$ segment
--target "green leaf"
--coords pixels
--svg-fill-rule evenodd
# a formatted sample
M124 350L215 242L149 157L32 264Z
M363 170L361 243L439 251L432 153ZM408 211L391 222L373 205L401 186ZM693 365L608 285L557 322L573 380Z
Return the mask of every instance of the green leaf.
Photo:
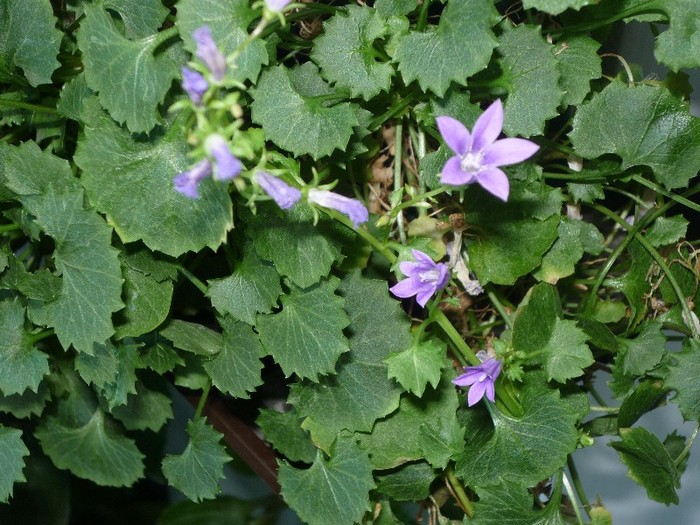
M222 435L207 424L204 418L192 419L188 424L187 430L190 440L184 452L180 455L167 455L162 461L162 470L169 484L180 491L191 500L196 502L206 499L214 499L220 490L219 483L224 477L224 465L231 460L220 443Z
M502 479L499 485L479 489L479 501L474 503L474 518L470 523L477 525L501 525L505 523L509 525L567 525L560 512L561 493L555 494L543 509L536 510L533 497L527 489L515 483Z
M123 242L128 243L141 239L150 248L176 257L188 251L198 251L207 246L215 250L225 239L226 233L232 226L232 208L230 196L209 177L200 184L200 199L191 199L174 191L172 181L174 176L190 167L191 162L187 155L190 149L182 135L182 127L188 116L183 113L170 123L164 134L153 133L149 138L136 138L118 126L104 112L97 112L85 127L84 134L79 141L75 161L83 171L81 179L93 204L106 215Z
M408 14L416 8L418 4L418 0L376 0L374 4L375 9L384 17L395 16L399 16Z
M252 120L263 127L268 138L278 146L298 156L309 154L315 159L329 155L336 149L344 150L353 132L353 126L360 125L354 110L355 106L347 102L341 102L328 107L324 103L323 96L334 94L333 90L322 80L315 65L309 61L291 70L281 65L270 68L264 71L253 93L253 101L251 105Z
M281 297L282 312L266 315L258 315L256 328L265 349L281 367L287 377L295 374L300 377L318 381L318 376L333 372L339 356L349 350L348 342L342 332L350 322L343 308L343 299L334 293L339 283L337 278L332 277L327 280L305 289L298 288L292 285L290 293Z
M140 356L141 366L149 368L162 375L173 370L176 366L185 364L183 358L179 356L177 352L167 341L157 339L152 345L146 347Z
M82 53L85 78L88 86L99 95L100 103L118 123L125 123L131 132L149 132L160 121L158 106L163 100L173 81L180 74L177 65L166 53L153 54L161 42L153 34L138 40L129 40L120 33L109 15L100 5L84 4L84 17L77 35L78 45Z
M698 28L697 5L693 0L654 0L648 9L652 12L658 9L667 15L669 22L668 29L660 34L656 40L655 55L658 60L676 72L683 68L695 68L700 67L700 40L698 36Z
M313 463L316 453L316 449L310 439L308 432L301 428L302 421L294 408L286 412L280 412L270 409L261 409L256 423L262 430L266 440L279 452L291 461L309 463Z
M491 282L509 285L514 283L517 278L528 273L541 264L542 257L557 237L557 228L560 220L559 209L562 197L560 191L537 183L522 183L518 181L512 181L509 202L503 203L492 198L485 198L481 188L470 186L465 191L465 200L470 203L467 207L466 219L476 235L475 239L467 242L471 266L482 285Z
M441 369L446 366L446 346L440 339L430 339L419 343L415 342L410 348L401 352L392 354L386 359L388 370L388 377L396 379L404 388L419 397L423 395L426 386L429 382L436 389L441 377Z
M318 452L313 464L307 470L300 470L292 467L284 461L279 462L279 480L282 490L282 496L285 501L299 516L302 520L310 525L327 525L331 523L339 525L352 525L361 519L365 511L370 509L369 491L376 487L372 475L372 468L366 453L361 450L350 438L338 439L332 449L330 459L324 459L322 451Z
M241 322L225 317L219 321L223 329L223 349L212 359L204 363L204 367L211 378L213 385L222 392L237 398L249 398L248 393L254 391L256 387L262 384L261 373L263 365L260 359L265 355L258 336L251 327Z
M437 27L431 25L426 32L412 31L400 38L394 57L406 85L417 80L423 92L429 90L441 97L453 82L465 85L466 78L485 68L497 43L490 26L497 22L498 15L491 1L485 0L451 0L443 12Z
M34 347L24 332L25 316L25 309L18 299L0 301L0 364L0 368L3 372L0 376L0 390L5 396L24 393L27 389L36 393L43 377L49 373L48 356Z
M527 382L520 399L524 413L520 418L506 416L495 408L492 413L494 428L488 430L488 413L473 408L465 411L462 423L466 428L475 429L466 434L466 445L461 455L457 459L455 473L471 486L482 487L497 485L503 478L521 486L533 486L565 465L567 456L576 448L578 437L576 426L577 415L568 407L566 400L560 399L558 391L541 387L542 378L534 378Z
M313 212L309 207L298 204L282 217L258 214L251 222L248 231L258 254L262 259L272 261L280 275L289 277L297 286L305 288L319 282L321 278L327 276L334 262L342 260L337 233L330 221L321 219L315 226L313 222Z
M563 217L557 228L558 234L558 238L542 258L542 262L540 268L534 275L537 279L552 284L556 284L560 278L564 278L573 274L575 270L576 263L580 260L583 255L583 244L581 238L582 234L581 229L581 221L575 221Z
M406 464L395 470L377 475L377 489L380 493L397 501L420 501L427 498L430 494L430 486L436 477L436 473L430 465L423 461Z
M675 243L686 236L687 228L689 223L681 214L670 217L659 216L654 222L646 235L646 239L655 247L659 247Z
M246 0L180 0L177 5L177 18L176 25L188 51L194 54L196 47L192 34L196 29L205 25L209 27L215 42L224 55L230 55L248 36L247 28L260 14L251 8L250 3ZM261 66L268 63L268 54L263 39L255 39L246 46L237 59L234 68L230 68L228 74L233 78L239 81L252 80L253 82L257 79Z
M222 525L251 523L258 517L255 511L258 510L254 499L252 502L236 498L232 496L220 496L215 499L196 503L187 500L168 505L158 516L156 525Z
M628 265L628 270L623 276L616 276L609 279L609 284L612 289L616 289L622 292L625 296L630 308L630 324L634 325L642 319L647 308L647 303L651 286L647 279L653 260L648 251L637 241L633 240L628 244L627 248L631 261Z
M700 169L700 119L690 115L687 103L676 98L664 88L645 85L629 87L619 82L613 82L578 109L573 122L573 130L570 135L576 153L588 159L611 153L618 155L623 161L623 169L639 165L649 166L654 172L656 179L669 189L687 186L689 181Z
M673 401L678 405L685 420L693 420L700 421L700 383L697 379L700 375L700 343L697 339L686 338L682 351L672 354L674 362L673 366L669 366L667 376L665 380L665 386L676 391Z
M28 418L41 415L47 402L51 399L51 393L45 380L39 386L36 393L28 389L21 394L15 394L8 396L4 396L0 395L0 412L8 413L19 419Z
M122 423L127 430L149 430L156 432L160 430L168 420L173 418L172 403L169 396L165 394L167 383L159 378L159 390L152 390L146 387L142 381L138 381L134 392L128 395L126 404L115 407L110 413Z
M541 28L525 24L512 28L505 24L506 29L500 37L498 51L501 56L500 63L503 73L503 81L507 84L508 96L504 105L504 129L507 134L529 136L542 134L546 120L558 116L558 108L565 94L559 86L560 73L553 46L545 41L541 34Z
M192 323L175 319L169 322L160 332L162 336L172 342L175 347L200 356L214 356L221 352L223 348L223 335L197 323Z
M37 0L30 2L23 0L3 0L0 4L0 34L4 36L0 40L0 83L17 83L21 82L16 71L17 66L22 69L26 78L32 86L51 83L51 75L60 65L56 58L59 51L62 34L56 27L57 21L54 16L50 0Z
M564 92L562 102L563 106L580 104L591 90L590 81L601 77L601 58L596 54L601 44L595 40L584 36L573 36L559 42L554 53L557 60L560 76L559 85ZM578 0L587 4L590 0Z
M103 388L108 384L115 383L119 369L118 355L117 350L112 342L108 340L103 344L94 344L92 355L85 353L78 353L74 362L76 370L84 381L89 384L93 384L99 388Z
M29 456L29 451L22 440L22 431L15 428L0 425L0 462L3 466L0 470L0 502L7 503L13 492L13 483L26 481L23 471L25 464L24 457Z
M139 345L132 342L122 342L116 346L116 354L118 366L117 373L114 381L107 384L99 390L105 400L110 410L127 403L127 396L130 394L136 394L136 377L135 372L136 368L140 363L137 349Z
M165 18L169 12L167 8L162 4L161 0L105 0L104 4L105 8L116 10L119 14L124 24L126 36L131 39L144 38L156 32L161 26Z
M345 309L350 318L349 346L351 351L340 359L336 375L324 377L316 385L306 382L293 384L288 401L295 406L300 416L307 418L304 428L312 427L311 432L315 442L325 436L334 436L343 429L369 432L376 420L392 412L398 407L401 388L387 377L387 367L384 360L391 353L407 349L411 343L410 324L399 303L388 296L386 282L363 278L357 270L345 277L338 291L345 297ZM378 317L375 312L383 312Z
M597 3L598 0L523 0L523 8L528 9L533 8L547 13L555 15L559 14L567 9L573 9L577 10L584 6Z
M250 245L244 252L243 259L235 266L231 275L221 279L214 279L209 281L206 295L210 298L214 307L222 314L227 314L236 319L251 325L255 325L255 317L257 313L269 313L277 303L277 299L282 293L279 274L271 264L260 259Z
M586 344L587 338L586 334L572 321L557 318L550 338L546 346L542 348L545 372L548 380L553 380L563 383L570 379L577 377L583 374L585 368L593 364L594 360L592 353Z
M668 390L663 384L658 381L652 381L648 380L640 383L634 391L621 405L618 415L618 426L621 428L631 427L641 416L655 408L665 401Z
M661 330L663 325L656 321L649 321L644 323L639 334L633 339L618 338L619 348L618 356L615 361L615 366L621 366L623 373L627 375L642 375L656 366L661 360L665 352L666 339Z
M621 460L628 468L628 476L640 485L645 488L649 498L667 505L673 503L677 504L679 501L676 489L680 488L680 477L672 459L658 438L642 427L619 430L622 441L608 443L618 451Z
M378 54L374 46L375 41L381 38L389 31L381 15L372 8L350 5L345 13L341 11L324 23L324 33L314 40L311 57L320 67L323 75L336 89L349 91L352 97L361 97L367 101L381 92L389 89L394 72L393 68L389 63L378 60Z

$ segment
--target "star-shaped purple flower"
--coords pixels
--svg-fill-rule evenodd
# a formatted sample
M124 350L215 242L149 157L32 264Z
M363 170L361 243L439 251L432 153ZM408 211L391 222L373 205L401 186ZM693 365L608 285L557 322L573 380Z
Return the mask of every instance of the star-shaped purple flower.
M505 202L509 194L509 183L507 175L497 167L522 162L536 153L539 148L535 143L525 139L513 138L498 139L503 127L503 106L498 98L476 120L472 133L459 121L447 116L437 117L437 124L442 137L455 154L444 166L441 175L441 183L457 186L477 182L485 189Z
M219 49L214 41L209 26L203 26L193 31L193 38L197 46L196 50L196 54L210 71L213 77L217 82L223 79L227 69L226 59Z
M197 163L190 169L175 176L173 182L176 191L188 197L195 199L199 197L198 186L201 181L212 173L212 167L210 161L205 159Z
M182 67L182 74L183 78L182 87L195 105L200 105L205 94L209 86L205 78L198 72L190 69L186 67Z
M356 228L361 224L368 221L369 217L368 211L365 207L359 200L353 199L325 190L319 190L314 188L309 190L308 195L308 201L323 207L334 209L348 216L353 223Z
M228 180L238 175L244 167L241 161L232 154L226 141L221 135L215 134L208 136L205 142L205 149L209 155L213 157L215 162L214 177L217 180Z
M291 208L301 199L302 195L301 191L294 187L290 186L280 179L265 172L256 172L254 179L262 188L277 204L280 208L286 210Z
M407 277L389 289L396 297L405 298L416 296L416 300L421 307L425 307L428 300L439 290L443 289L449 281L449 270L447 264L434 262L432 258L419 250L413 249L412 254L415 262L407 261L401 262L399 266L401 272Z
M455 385L462 386L470 386L467 400L470 407L474 405L485 396L489 401L494 402L495 398L495 382L501 371L502 365L498 359L494 358L488 358L477 366L464 367L465 373L452 380Z

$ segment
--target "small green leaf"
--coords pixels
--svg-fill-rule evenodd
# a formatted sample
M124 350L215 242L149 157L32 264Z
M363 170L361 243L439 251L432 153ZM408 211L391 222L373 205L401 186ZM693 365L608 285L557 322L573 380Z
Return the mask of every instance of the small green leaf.
M616 366L621 366L624 374L631 375L642 375L656 366L661 360L665 352L666 339L661 330L662 324L655 321L649 321L644 323L639 334L633 339L618 338L620 349L615 362Z
M7 503L13 492L13 485L17 482L21 482L26 481L23 471L25 464L24 457L29 456L29 451L22 440L22 431L15 428L0 425L0 461L2 465L2 469L0 469L0 502Z
M339 282L337 278L332 278L305 289L298 288L292 285L290 293L281 297L282 311L276 314L258 315L256 326L265 349L281 367L287 377L295 374L300 377L318 381L318 376L333 372L339 356L349 350L348 342L342 332L350 322L343 308L344 299L334 294Z
M597 53L601 44L595 40L584 36L572 36L558 42L554 53L557 60L560 76L559 84L565 93L562 101L562 105L579 105L591 90L590 81L601 77L601 59ZM587 2L590 0L581 0Z
M680 476L670 456L658 438L642 427L621 429L620 434L622 441L612 442L608 444L618 451L621 461L628 466L628 476L645 489L649 498L667 505L671 503L677 504L679 501L676 489L680 488Z
M28 418L41 415L47 402L51 399L51 393L46 381L43 381L39 386L36 393L28 389L21 394L15 394L8 396L4 396L0 395L0 412L8 413L19 419Z
M175 347L200 356L214 356L221 352L223 348L223 338L221 333L212 330L198 323L192 323L176 319L169 322L160 332L162 336L172 342Z
M316 449L310 439L309 433L300 427L302 422L294 408L286 412L280 412L270 409L262 409L256 421L262 430L266 440L271 443L273 447L291 461L312 464L316 455Z
M509 525L564 525L568 523L562 516L560 511L561 501L561 493L555 494L543 509L536 510L532 494L524 487L508 479L502 478L499 485L481 488L478 492L480 501L474 503L474 518L470 523L477 525L501 525L505 523Z
M120 342L116 347L117 369L117 373L114 381L106 384L99 391L107 402L109 409L111 410L118 406L125 405L129 394L136 394L136 379L135 370L139 363L138 350L137 352L138 344L131 342Z
M160 28L165 18L169 12L167 8L162 4L161 0L105 0L104 4L105 8L116 10L122 19L127 37L134 39L143 38L153 34Z
M657 9L667 14L669 22L668 29L657 37L655 49L655 55L659 62L668 66L672 70L677 72L683 68L700 68L700 42L698 35L697 3L693 0L654 0L648 8L651 13Z
M149 368L160 374L172 371L176 366L185 364L183 358L179 356L177 352L168 342L161 339L158 339L143 350L140 357L141 367Z
M630 427L642 416L655 408L665 401L668 389L658 381L653 381L647 380L640 383L634 391L621 405L618 415L618 425L621 429Z
M252 120L263 127L268 138L278 146L298 156L309 154L315 159L329 155L336 149L344 149L353 133L353 126L360 125L355 113L355 106L347 102L340 102L329 107L325 105L323 97L334 93L321 78L315 65L309 61L291 70L281 65L269 68L261 76L257 86L253 92L253 101L251 105Z
M688 104L676 98L664 88L645 85L629 87L619 82L612 82L601 92L595 95L577 110L573 123L573 130L570 135L575 151L585 158L593 158L610 153L618 155L623 161L623 169L633 166L644 165L652 169L657 180L669 189L687 186L689 181L700 169L700 120L689 113Z
M490 0L451 0L443 12L437 27L431 26L424 32L411 31L400 38L394 57L406 85L417 80L422 90L429 90L442 97L453 81L465 86L466 78L484 69L489 62L493 49L498 45L490 26L496 23L499 15Z
M654 222L646 235L646 239L655 247L659 247L675 243L686 236L687 228L689 224L687 220L681 215L677 215L670 217L659 216Z
M446 366L446 346L440 339L430 339L420 343L415 343L408 349L398 353L391 354L386 360L388 368L388 377L395 379L408 391L419 397L423 395L426 386L429 382L436 389L441 377L441 369Z
M430 493L430 486L437 476L434 470L426 461L418 461L420 462L406 464L392 471L384 472L377 477L377 489L380 493L397 501L420 501L427 498Z
M418 6L418 0L376 0L374 4L375 8L383 17L407 15Z
M574 273L576 263L580 260L583 255L583 244L581 240L581 221L575 221L563 217L557 228L558 234L558 238L542 258L540 269L533 275L538 279L551 284L556 284L560 278L564 278Z
M372 475L372 467L367 456L351 438L338 439L333 447L329 459L323 458L323 453L319 451L313 464L307 470L300 470L290 466L284 461L279 462L279 480L282 490L282 496L287 504L297 513L302 520L310 525L327 525L331 523L339 525L352 525L360 520L365 512L370 509L369 491L376 487Z
M160 430L168 420L173 418L172 403L169 396L164 393L167 387L167 383L161 379L159 385L161 390L152 390L146 387L142 381L137 381L134 393L130 393L125 404L114 408L110 413L122 423L127 430L149 430L156 432Z
M381 15L376 11L366 6L349 5L345 14L341 11L324 23L324 33L314 40L311 57L320 67L323 75L336 89L349 91L352 97L360 97L368 101L379 93L389 89L394 72L393 68L389 63L378 60L378 53L374 47L374 42L384 36L388 29Z
M558 320L562 315L561 302L558 295L557 288L549 284L541 283L532 287L516 311L513 322L512 344L515 350L526 354L535 353L547 344L550 339Z
M587 5L597 3L598 0L523 0L523 8L528 9L533 8L547 13L555 15L559 14L567 9L572 9L577 10Z
M700 382L698 378L700 374L700 343L697 339L686 338L682 351L673 354L674 365L668 368L668 374L665 380L665 386L676 391L673 401L678 405L685 419L700 421Z
M93 384L101 389L108 384L116 381L117 375L119 370L119 366L117 350L111 341L107 340L104 344L94 344L92 355L82 352L77 355L74 362L76 370L84 381L89 384Z
M209 426L204 418L197 418L188 423L187 430L190 440L184 452L179 455L168 455L163 459L162 466L163 473L171 486L179 490L191 500L196 502L206 499L214 499L220 490L219 483L224 477L224 465L231 460L220 443L222 435Z
M585 368L593 364L594 360L592 353L586 344L587 338L586 334L572 321L557 318L549 341L542 349L545 370L548 380L553 380L563 383L570 379L577 377L583 374Z

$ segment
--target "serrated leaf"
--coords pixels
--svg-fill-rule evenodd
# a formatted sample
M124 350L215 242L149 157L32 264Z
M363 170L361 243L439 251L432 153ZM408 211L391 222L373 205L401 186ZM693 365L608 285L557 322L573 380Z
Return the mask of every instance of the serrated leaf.
M646 235L646 239L655 247L659 247L675 243L686 236L687 229L689 222L681 215L669 217L659 216L654 222Z
M188 422L187 431L190 439L185 451L180 455L168 455L163 459L162 466L163 473L171 486L179 490L192 501L200 501L206 499L213 499L220 490L219 483L224 477L223 469L225 464L231 460L220 443L222 435L207 424L205 418L198 418Z
M327 276L334 262L342 260L338 237L329 221L321 220L314 226L313 221L313 213L308 206L297 205L282 217L258 214L251 222L247 233L252 239L257 253L262 258L273 262L279 274L289 277L297 286L305 288L319 282L321 278Z
M209 280L206 294L211 300L213 305L221 314L225 314L251 325L255 324L256 313L269 313L282 293L280 282L280 276L272 265L260 259L250 245L244 252L242 260L236 264L231 275L221 279Z
M154 432L159 431L168 420L173 418L172 403L170 397L161 391L149 389L142 381L137 381L134 393L130 393L125 404L112 409L111 414L124 425L127 430L150 430ZM168 384L161 378L159 385L161 390L165 390Z
M677 504L679 501L676 489L680 488L680 476L670 456L658 438L642 427L621 429L620 434L622 441L612 442L608 444L618 451L621 460L628 468L628 476L640 485L645 488L649 498L667 505L671 503Z
M647 9L651 12L660 10L666 14L669 22L668 29L660 34L656 40L655 55L658 60L676 72L683 68L695 68L700 67L700 39L698 35L697 3L693 0L656 0L651 2Z
M648 380L640 383L634 391L621 405L618 415L618 426L621 428L631 427L639 418L665 401L668 389L658 381L652 381Z
M103 397L107 402L109 409L113 410L115 407L125 405L129 394L136 394L136 377L135 373L136 369L140 363L137 349L139 345L132 342L122 342L115 346L118 367L114 381L106 384L99 390Z
M21 68L26 78L32 86L50 83L52 73L61 65L56 58L59 51L62 34L56 27L57 21L54 16L50 0L40 0L29 2L22 0L3 0L0 4L0 34L4 36L0 41L0 83L18 83L16 68Z
M562 105L579 105L591 90L590 81L601 77L602 72L601 67L601 59L597 53L601 44L591 38L583 36L572 36L558 42L554 53L557 60L560 76L559 84L564 92ZM589 0L578 0L587 4Z
M80 353L75 357L75 369L86 383L94 385L101 388L110 383L114 383L118 373L119 367L117 351L112 342L108 340L103 344L94 344L92 354Z
M308 432L301 428L302 421L294 408L281 413L271 409L262 409L255 423L262 429L266 440L279 452L291 461L309 463L313 463L317 451L310 439Z
M173 190L173 176L189 168L191 162L187 155L189 148L181 132L187 115L181 113L178 120L171 121L163 135L155 133L148 138L136 138L118 126L103 112L95 111L93 102L93 117L85 127L84 135L79 141L75 161L83 171L81 179L93 204L108 217L122 241L126 243L141 240L150 248L176 257L188 251L198 251L207 246L215 250L225 238L227 232L232 226L232 208L230 196L209 177L200 184L200 199L190 199Z
M157 339L153 343L145 348L142 352L140 357L141 367L146 367L151 369L160 374L172 371L176 366L185 364L183 359L167 341Z
M155 54L156 48L161 44L154 34L138 40L129 40L120 33L109 15L100 5L84 4L84 18L81 23L77 36L78 45L82 53L85 77L88 87L98 93L101 104L118 123L126 123L129 130L134 133L150 131L160 121L158 106L163 101L172 81L180 75L177 65L166 53Z
M29 451L22 440L22 431L15 428L0 425L0 463L3 467L0 470L0 502L7 503L13 492L13 487L16 482L21 482L26 481L23 471L25 465L24 458L29 455Z
M4 396L0 395L0 412L8 413L19 419L27 418L41 415L47 402L51 399L51 393L47 384L47 381L43 381L39 386L36 393L28 389L21 394L15 394L8 396Z
M324 33L314 40L311 57L320 67L324 77L334 85L336 89L349 91L352 97L360 97L368 101L381 92L389 89L394 72L393 68L388 62L382 62L373 46L375 41L382 38L389 30L379 12L365 6L349 5L345 14L341 11L324 23Z
M295 469L282 460L279 464L279 480L282 490L282 496L287 504L297 513L302 520L312 525L327 525L331 523L339 525L351 525L359 521L365 512L370 509L369 491L376 487L372 475L372 467L367 456L351 438L342 438L335 443L329 459L325 459L320 451L311 467L305 470Z
M0 301L0 365L0 392L6 396L14 394L23 394L27 389L36 393L43 377L49 373L48 356L36 348L25 335L24 327L25 321L25 309L17 299L11 300Z
M248 393L254 391L256 387L262 384L261 373L263 365L260 360L265 354L257 334L247 324L228 318L219 320L223 330L223 348L213 359L204 363L204 367L211 378L213 385L222 392L238 398L249 398Z
M305 289L298 288L292 285L290 293L281 297L282 308L281 312L267 315L258 315L256 326L266 352L273 357L288 378L292 374L318 382L318 376L333 372L339 356L349 350L348 342L342 332L350 322L343 308L344 300L334 293L339 283L337 278L332 277L327 280Z
M426 386L429 382L436 389L441 377L441 369L446 366L446 346L440 339L430 339L420 343L415 343L408 349L398 353L391 354L386 360L388 368L388 377L395 379L408 391L419 397L423 395Z
M436 474L433 468L427 462L421 461L419 462L406 464L395 470L383 473L377 477L377 489L380 493L397 501L420 501L427 498L430 493L430 485L436 479Z
M144 38L156 32L161 26L165 18L169 12L167 8L162 4L161 0L105 0L104 4L105 8L116 10L119 14L124 24L126 36L131 39Z
M384 17L406 15L415 9L418 5L418 0L376 0L374 4L375 9Z
M581 240L581 221L570 220L563 217L557 228L558 236L556 240L549 250L544 254L540 268L534 275L537 279L552 284L556 284L558 280L573 274L575 270L576 263L580 260L583 255L583 244Z
M410 323L397 302L389 297L386 282L363 278L357 270L346 277L339 288L340 294L346 298L344 307L350 318L350 353L346 354L337 367L336 375L322 378L317 385L306 382L293 384L288 401L295 406L300 416L307 418L306 425L314 427L311 431L315 441L323 434L333 436L343 429L369 432L376 420L392 412L398 407L401 388L387 377L386 357L393 352L404 350L411 344ZM375 314L379 311L383 312L380 317Z
M441 97L453 81L465 86L466 78L484 69L489 61L493 50L498 44L490 27L497 21L498 14L490 0L451 0L443 12L437 27L431 25L426 32L410 32L400 38L394 57L406 85L417 80L422 90L429 90Z
M554 495L544 508L536 511L532 495L527 489L509 480L502 479L500 485L479 489L479 501L474 503L474 519L470 522L476 525L501 525L505 523L512 525L567 525L560 512L561 494Z
M556 319L550 339L545 347L541 349L543 353L544 367L548 380L553 380L563 383L570 379L577 377L583 374L585 368L593 364L594 360L592 353L586 344L587 338L586 334L573 321Z
M619 82L612 82L601 92L595 95L578 109L573 122L573 130L570 135L576 153L587 159L610 153L618 155L623 160L622 169L638 165L650 166L657 180L669 189L685 187L700 169L700 120L689 113L688 104L676 98L664 88L645 85L629 87Z
M246 0L180 0L177 5L177 18L176 25L185 44L185 48L194 54L196 47L192 34L197 29L205 25L209 27L213 38L221 52L225 55L230 55L248 36L248 28L253 20L259 16L259 12L250 8L250 3ZM228 74L233 78L240 81L251 80L255 82L260 71L261 66L268 63L268 54L263 39L254 39L243 50L237 58L234 68L230 69Z
M322 80L315 65L309 61L297 68L289 69L281 65L267 69L261 76L257 86L253 93L253 101L251 105L252 120L264 128L267 138L278 146L298 156L309 154L316 159L330 154L336 149L344 149L353 133L353 127L359 124L353 105L344 101L328 107L320 97L334 93Z
M214 356L221 352L223 348L223 338L222 334L197 323L192 323L176 319L171 321L160 331L160 335L172 342L175 347L200 356Z
M492 413L494 428L488 430L488 413L473 408L465 411L462 423L467 428L480 430L466 433L466 445L462 454L458 457L455 471L469 486L484 487L497 485L503 478L521 486L533 486L566 464L567 455L576 448L578 437L576 426L577 415L567 405L566 401L560 398L558 392L541 387L541 378L530 379L521 393L520 399L524 413L520 418L507 416L495 409Z
M577 10L587 5L596 3L600 0L523 0L523 7L526 9L533 8L551 14L555 15L559 14L567 9L572 9Z
M435 421L428 421L422 424L419 429L419 445L423 453L425 460L429 462L434 468L445 469L450 461L460 453L464 445L464 435L465 431L460 425L456 418L449 414L448 417L439 418Z
M498 50L501 57L499 61L503 72L504 81L507 85L508 95L504 105L504 131L510 135L521 135L526 137L542 134L546 120L558 116L557 110L565 94L559 86L559 70L553 47L544 40L539 27L523 24L517 27L508 29L500 36Z
M685 420L693 420L700 421L700 383L697 379L700 375L700 343L697 339L686 338L682 351L673 354L674 365L669 367L665 383L667 387L676 391L672 401L678 405Z
M666 339L661 330L662 324L656 321L649 321L644 323L640 332L634 339L618 338L619 348L618 356L615 361L615 366L621 366L623 373L627 375L642 375L656 366L661 360L665 352Z

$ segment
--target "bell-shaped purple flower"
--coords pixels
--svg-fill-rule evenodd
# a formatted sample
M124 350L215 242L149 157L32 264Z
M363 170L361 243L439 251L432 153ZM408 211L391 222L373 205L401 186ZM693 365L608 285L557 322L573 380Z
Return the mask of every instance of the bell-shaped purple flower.
M215 134L208 136L205 142L205 151L214 158L214 178L217 180L228 180L238 175L243 168L241 161L232 154L226 141L221 135Z
M227 69L226 59L217 46L212 37L211 32L208 26L203 26L193 31L193 38L197 46L196 51L197 57L201 59L212 75L217 82L223 79Z
M281 12L292 0L265 0L265 4L267 8L271 11L277 12Z
M509 180L499 166L506 166L524 161L536 153L540 146L528 140L515 138L498 139L503 127L503 107L501 101L497 99L476 120L472 133L459 121L447 116L437 117L437 124L442 137L455 154L444 166L441 175L441 182L450 185L461 185L475 182L500 199L506 201L509 194Z
M186 67L182 67L182 74L183 78L182 87L195 105L200 105L205 94L209 86L205 78L198 72L190 69Z
M401 262L399 266L401 272L407 277L389 289L396 297L405 298L416 296L416 300L421 307L425 307L428 300L439 290L443 289L449 281L449 270L447 264L434 262L432 258L419 250L413 249L412 254L415 262L407 261Z
M323 190L311 189L308 193L308 201L323 207L334 209L348 216L356 228L361 224L368 221L369 217L368 211L362 203L358 200L349 198L329 191Z
M280 179L265 172L256 172L254 179L256 183L260 185L265 192L275 201L280 208L286 210L291 208L301 199L302 195L300 190L289 185Z
M495 402L495 382L501 371L502 365L498 359L494 358L488 358L479 365L466 367L464 369L465 373L452 380L455 385L462 386L470 386L467 400L470 407L474 405L485 396L491 402Z
M175 176L173 182L176 191L190 198L199 198L198 186L201 181L212 173L212 167L210 161L205 159L196 164L190 169Z

